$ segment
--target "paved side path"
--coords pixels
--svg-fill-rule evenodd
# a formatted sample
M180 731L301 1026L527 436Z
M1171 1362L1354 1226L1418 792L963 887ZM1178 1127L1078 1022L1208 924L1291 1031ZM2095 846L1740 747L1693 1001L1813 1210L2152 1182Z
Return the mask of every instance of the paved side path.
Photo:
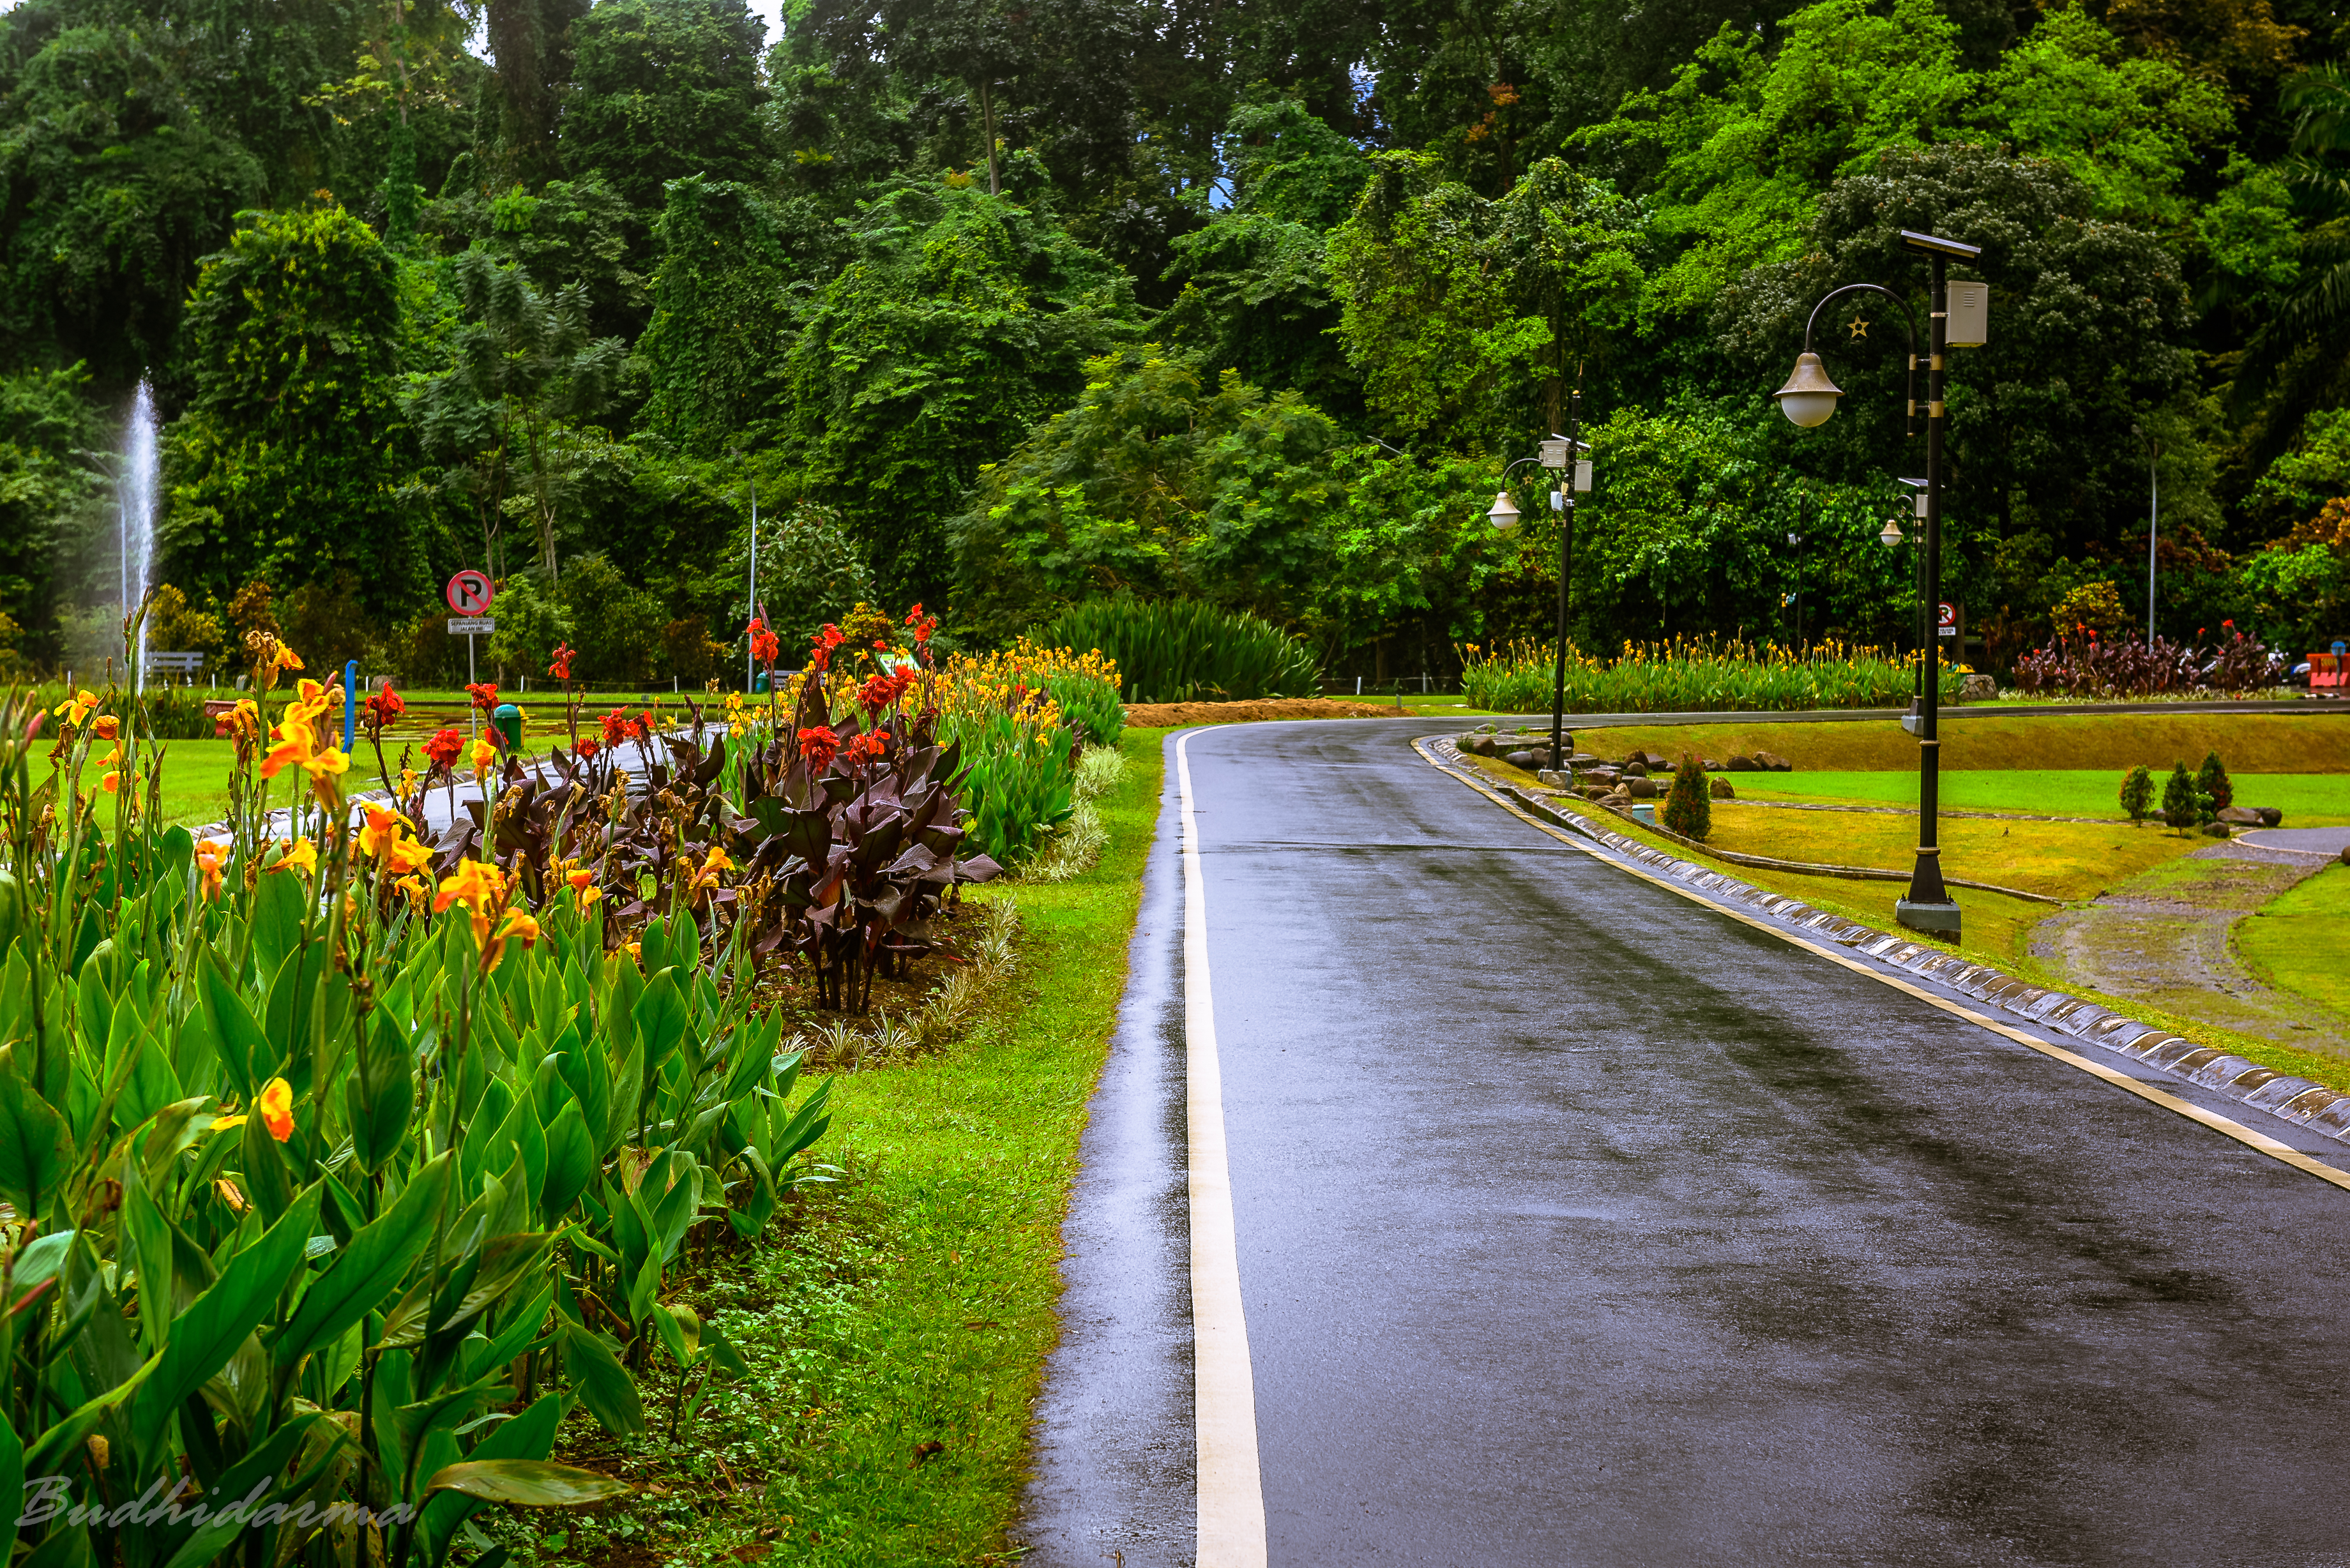
M1410 720L1201 731L1190 744L1270 1563L1277 1564L2350 1564L2339 1490L2350 1449L2334 1388L2350 1351L2350 1195L1875 981L1611 868L1505 815L1409 751ZM1194 1558L1180 883L1170 766L1122 1029L1096 1108L1070 1238L1065 1336L1041 1403L1029 1564L1188 1564Z

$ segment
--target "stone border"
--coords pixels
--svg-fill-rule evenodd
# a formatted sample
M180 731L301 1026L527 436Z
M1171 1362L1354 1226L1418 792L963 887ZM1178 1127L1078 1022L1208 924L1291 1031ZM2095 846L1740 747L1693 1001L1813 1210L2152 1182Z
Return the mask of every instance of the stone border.
M2344 1143L2350 1144L2350 1096L2158 1029L2070 994L2040 988L1992 969L1817 909L1794 898L1746 885L1714 870L1676 857L1503 784L1495 785L1530 814L1710 895L1743 906L1755 915L1842 946L1887 967L1925 978L2031 1023L2128 1057ZM1450 737L1432 737L1417 743L1424 757L1440 769L1482 787L1460 768Z

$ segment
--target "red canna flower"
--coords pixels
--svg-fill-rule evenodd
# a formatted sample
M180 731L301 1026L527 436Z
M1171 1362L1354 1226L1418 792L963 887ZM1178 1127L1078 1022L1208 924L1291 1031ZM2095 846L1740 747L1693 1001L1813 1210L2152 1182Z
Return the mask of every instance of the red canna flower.
M469 684L464 688L472 700L472 704L474 709L484 713L490 713L495 707L498 689L494 683L478 682Z
M819 771L828 767L839 746L838 736L831 730L820 726L798 730L796 739L801 754L812 769Z
M626 715L616 710L602 716L600 720L600 728L604 742L607 747L617 746L629 738L629 724Z
M868 759L880 759L886 749L885 741L879 732L869 732L852 736L841 751L841 755L854 767L861 766Z
M593 758L599 749L597 742L592 737L577 741L574 753L582 759Z
M639 720L631 726L632 733L636 738L642 739L650 736L655 732L655 722L653 714L648 710L643 712Z
M846 639L834 624L827 623L814 639L809 658L811 670L820 672L828 670L831 652Z
M567 681L570 678L571 662L576 657L576 651L559 641L553 652L553 659L548 671L549 675L556 680Z
M362 704L366 725L371 734L378 734L405 711L405 702L388 681L380 691L369 696Z
M877 714L894 704L899 691L894 677L889 674L878 674L865 680L858 694L858 702L870 714Z
M456 728L450 727L442 729L424 743L423 750L426 756L436 767L445 771L453 765L463 746L463 736Z
M768 628L763 618L754 618L744 629L749 637L753 656L765 668L772 671L780 651L780 639Z

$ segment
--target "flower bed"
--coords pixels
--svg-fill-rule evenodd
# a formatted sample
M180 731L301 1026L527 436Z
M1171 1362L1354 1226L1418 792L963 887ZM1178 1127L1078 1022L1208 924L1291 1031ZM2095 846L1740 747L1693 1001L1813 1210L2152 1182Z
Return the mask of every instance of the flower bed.
M309 680L279 696L290 653L221 722L236 744L227 824L204 840L151 821L155 728L138 703L81 691L44 713L20 698L0 709L0 1232L10 1285L0 1329L18 1371L0 1397L0 1467L53 1488L60 1508L1 1529L63 1562L278 1562L309 1549L406 1565L440 1562L469 1512L491 1503L589 1502L624 1490L609 1478L548 1462L559 1421L577 1406L615 1433L642 1430L656 1386L673 1431L740 1361L723 1334L662 1297L691 1248L757 1234L795 1186L829 1179L806 1155L827 1125L827 1088L805 1094L777 998L795 985L835 1010L860 1009L876 980L958 945L960 888L998 868L972 842L992 791L1004 836L1052 815L985 768L1075 753L1054 689L1107 729L1119 721L1087 661L1038 653L939 672L919 613L901 639L911 657L839 659L840 632L795 691L664 740L649 714L567 712L566 740L538 764L448 728L395 767L380 747L399 700L368 705L373 762L397 803L350 805L351 759L328 727L341 695ZM421 830L442 791L459 808L446 832ZM616 764L629 740L650 752L633 782ZM57 782L33 786L35 751L47 749ZM454 801L467 774L486 798Z
M1617 658L1604 660L1569 647L1565 672L1565 711L1573 712L1776 711L1902 706L1916 690L1918 655L1830 642L1802 651L1735 640L1676 639L1650 644L1626 643ZM1548 711L1553 701L1556 645L1525 641L1489 650L1473 644L1461 646L1463 692L1475 708L1498 712ZM1942 699L1954 701L1967 672L1965 666L1948 666L1940 671Z

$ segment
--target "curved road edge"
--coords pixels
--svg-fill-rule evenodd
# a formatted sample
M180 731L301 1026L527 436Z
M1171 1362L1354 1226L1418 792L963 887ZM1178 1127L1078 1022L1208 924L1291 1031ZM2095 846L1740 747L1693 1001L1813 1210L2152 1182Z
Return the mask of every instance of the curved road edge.
M1996 1007L2039 1029L2093 1044L2339 1145L2350 1143L2350 1096L2168 1033L2069 994L2036 987L1993 969L1850 920L1672 856L1505 784L1490 784L1461 765L1450 737L1417 739L1413 744L1428 763L1509 812L1596 857L1899 989L1988 1029L2126 1088L2334 1185L2350 1189L2350 1175L2268 1135L2158 1090L1959 1003L1949 992ZM1916 976L1930 984L1919 988L1899 975Z

